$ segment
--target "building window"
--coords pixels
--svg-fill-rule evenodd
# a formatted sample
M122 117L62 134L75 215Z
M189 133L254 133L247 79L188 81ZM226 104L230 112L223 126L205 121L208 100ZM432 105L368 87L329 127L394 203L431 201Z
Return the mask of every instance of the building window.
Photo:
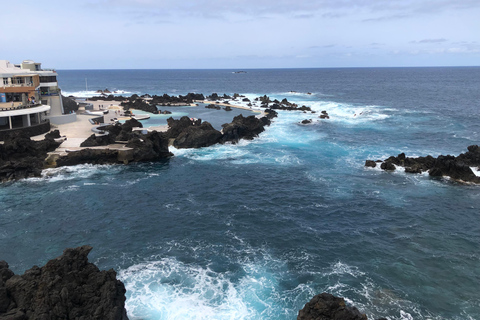
M56 77L57 76L40 76L40 82L42 83L57 82Z
M4 85L8 85L8 78L3 78L3 83Z

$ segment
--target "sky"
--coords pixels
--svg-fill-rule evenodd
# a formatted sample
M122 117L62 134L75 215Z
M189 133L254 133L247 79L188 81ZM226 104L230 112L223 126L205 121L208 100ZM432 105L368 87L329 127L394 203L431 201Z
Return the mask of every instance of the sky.
M0 58L15 63L28 59L41 62L43 68L70 69L225 69L275 68L382 67L427 66L480 66L480 0L220 0L77 0L9 1L2 1L0 13Z

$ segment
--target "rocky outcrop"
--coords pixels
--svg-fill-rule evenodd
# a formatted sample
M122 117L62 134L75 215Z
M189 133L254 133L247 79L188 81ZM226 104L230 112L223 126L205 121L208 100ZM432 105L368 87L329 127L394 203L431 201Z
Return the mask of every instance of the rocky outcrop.
M282 101L275 100L273 101L272 102L268 96L264 95L264 96L256 98L255 97L255 101L259 101L261 103L261 107L274 109L277 110L299 111L312 111L310 107L303 106L299 107L297 104L289 102L285 97Z
M213 109L220 110L221 108L221 106L212 104L209 104L204 107L208 109Z
M241 114L236 116L231 123L225 124L222 125L223 129L223 135L221 139L222 142L230 142L237 143L241 139L252 140L265 130L263 126L271 124L269 119L265 118L262 122L262 119L259 119L252 115L252 116L245 117Z
M133 128L141 128L144 126L137 120L132 118L128 120L123 124L119 124L111 125L103 127L103 130L108 134L98 136L93 134L83 142L81 143L80 147L88 147L103 146L115 143L115 141L127 141L137 136L133 132Z
M321 115L318 117L321 119L328 119L330 118L327 112L328 111L323 110L322 112L321 110Z
M112 269L105 271L100 271L97 266L88 262L87 256L92 249L89 245L72 249L66 249L62 255L55 259L51 260L43 267L35 266L21 275L14 275L5 261L0 261L0 320L25 320L34 319L38 320L73 319L128 320L125 308L125 288L122 282L116 279L116 272Z
M132 95L128 100L124 101L119 104L125 109L123 110L128 111L130 109L135 109L144 111L149 112L154 114L158 114L158 110L155 104L153 104L141 98L136 95Z
M299 311L297 320L367 320L367 316L363 314L355 307L347 306L343 298L337 297L327 293L322 293L314 297Z
M172 139L173 139L177 138L180 134L182 132L186 129L191 126L197 125L198 126L200 125L202 121L201 119L195 120L193 120L186 116L184 116L177 120L171 117L167 119L167 123L169 128L167 132L166 133L167 138Z
M193 125L186 128L175 138L173 145L177 148L196 148L207 147L215 144L219 142L222 137L222 133L213 128L211 124L207 122L204 122L199 125Z
M174 155L168 151L168 139L164 133L154 131L146 134L135 132L131 132L132 136L125 145L126 148L101 148L97 149L89 148L69 152L63 156L55 159L55 166L59 167L64 166L69 166L88 163L89 164L127 164L131 162L140 162L159 161L167 159Z
M20 131L12 132L5 137L4 144L0 144L0 182L22 179L30 177L39 177L44 166L44 161L48 153L54 150L62 143L54 140L61 137L57 129L55 131L46 135L44 140L38 141L31 140L24 132Z
M457 181L465 182L480 183L480 178L473 173L471 167L480 167L480 147L476 145L468 146L468 151L456 157L451 155L441 155L436 158L429 155L425 157L411 158L402 153L397 156L392 156L384 160L381 164L381 168L385 170L395 170L395 167L404 167L405 172L410 173L417 173L428 172L431 177L441 177L445 176ZM372 160L367 160L365 166L372 166Z
M169 128L166 133L166 137L173 140L173 145L177 148L197 148L210 146L219 143L224 143L229 142L236 143L241 139L252 140L265 130L263 126L270 125L271 119L277 116L277 112L269 109L265 110L266 115L260 119L254 116L245 117L241 114L235 117L231 123L222 125L223 129L222 132L215 129L207 122L202 123L202 119L193 120L185 116L178 120L171 118L167 119Z

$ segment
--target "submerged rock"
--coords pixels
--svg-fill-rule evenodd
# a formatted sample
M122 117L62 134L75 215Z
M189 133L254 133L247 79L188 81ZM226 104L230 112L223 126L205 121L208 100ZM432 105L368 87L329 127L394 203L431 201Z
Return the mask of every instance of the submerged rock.
M101 271L93 263L89 263L87 256L92 249L89 245L72 249L66 249L62 255L55 259L51 260L43 267L34 266L22 275L16 275L8 268L8 264L4 261L0 261L0 319L22 319L26 320L33 319L47 320L52 319L83 319L128 320L125 307L125 288L122 282L116 279L116 272L112 269L105 271Z

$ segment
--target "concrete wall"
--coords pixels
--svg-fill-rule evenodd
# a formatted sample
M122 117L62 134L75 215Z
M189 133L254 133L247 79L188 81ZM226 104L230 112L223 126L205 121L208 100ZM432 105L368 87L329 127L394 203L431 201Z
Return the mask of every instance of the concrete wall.
M56 96L48 96L47 99L47 105L49 105L51 106L50 115L53 116L58 116L63 115L64 112L62 100L60 95ZM46 97L42 97L42 100L46 99L44 98Z
M24 128L20 128L8 130L1 130L0 133L0 141L3 141L5 136L10 133L13 132L18 131L22 131L28 134L29 137L34 136L49 132L50 130L50 122L48 121L41 124Z
M70 114L60 115L50 115L46 117L48 119L52 122L50 123L56 124L56 125L69 123L74 122L77 120L76 114L74 113Z

